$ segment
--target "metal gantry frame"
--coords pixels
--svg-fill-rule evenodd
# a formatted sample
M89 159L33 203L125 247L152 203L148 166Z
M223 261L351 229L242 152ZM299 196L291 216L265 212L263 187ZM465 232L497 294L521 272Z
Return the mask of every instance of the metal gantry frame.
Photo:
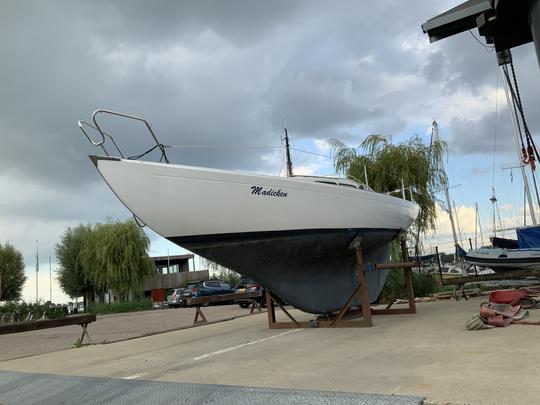
M285 307L282 300L273 293L267 289L266 296L268 323L270 329L309 328L362 327L373 327L373 315L408 314L416 314L412 276L412 269L420 264L416 261L409 261L408 249L405 240L401 240L402 258L404 262L375 264L370 271L378 271L386 269L404 271L405 281L403 288L407 295L408 306L404 308L391 308L396 299L392 299L385 309L373 309L370 304L362 248L358 246L354 247L356 259L356 271L358 279L358 285L341 309L337 313L328 315L319 315L316 319L308 321L297 321ZM276 321L276 306L280 308L289 319L289 321ZM361 303L361 307L352 308L352 304L357 297ZM363 319L355 319L361 317Z

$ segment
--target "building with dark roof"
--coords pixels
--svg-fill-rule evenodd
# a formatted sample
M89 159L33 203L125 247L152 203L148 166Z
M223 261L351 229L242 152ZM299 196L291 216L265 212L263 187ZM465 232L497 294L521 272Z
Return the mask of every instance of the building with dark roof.
M152 289L166 289L177 288L185 284L189 281L197 281L209 278L208 270L195 271L194 258L194 254L186 254L184 255L179 255L152 257L156 268L155 274L150 276L146 276L143 281L143 288L145 296L150 296ZM193 264L191 271L189 263L191 259Z

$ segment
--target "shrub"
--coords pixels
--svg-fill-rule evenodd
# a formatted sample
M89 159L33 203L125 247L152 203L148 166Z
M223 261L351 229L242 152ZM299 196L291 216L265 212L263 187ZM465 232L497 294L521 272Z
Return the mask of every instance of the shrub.
M93 314L102 314L121 313L143 311L152 309L152 303L151 299L144 298L142 299L134 300L130 302L129 301L125 301L113 303L93 303L89 305L88 309L88 313Z
M24 321L31 314L33 320L43 319L41 318L50 319L64 318L65 314L62 308L51 307L49 304L37 303L29 303L23 302L19 303L13 302L7 302L4 306L0 307L0 319L4 322L13 322Z
M394 271L390 271L387 277L386 282L381 294L381 300L388 301L398 298L406 298L404 271L395 270ZM415 297L425 297L439 290L436 282L431 275L423 273L417 273L413 272L413 285Z
M413 282L415 297L425 297L433 293L438 291L438 286L436 282L433 277L429 274L423 273L413 273Z
M383 301L390 301L397 298L403 298L400 296L404 294L400 293L403 289L405 281L403 272L394 270L395 271L389 271L386 280L384 287L381 293L380 299Z

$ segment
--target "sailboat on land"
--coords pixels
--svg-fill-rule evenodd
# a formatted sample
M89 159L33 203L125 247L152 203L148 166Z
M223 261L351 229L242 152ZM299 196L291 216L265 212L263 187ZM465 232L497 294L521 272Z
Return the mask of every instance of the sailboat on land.
M468 264L491 268L494 272L501 272L517 270L530 270L540 268L540 226L531 226L527 227L516 228L517 240L504 239L504 243L500 243L500 238L492 238L494 246L490 247L484 247L472 250L464 254L464 259Z
M350 242L360 236L365 261L369 263L387 262L390 254L390 242L412 225L420 209L414 202L375 192L366 185L350 179L307 176L294 176L288 150L288 135L285 131L288 161L288 178L171 164L166 154L166 147L160 143L148 123L141 118L105 110L98 110L92 115L93 125L79 120L79 126L91 144L102 148L105 154L89 156L96 168L118 198L136 217L165 238L209 260L242 274L249 275L285 301L304 311L321 314L335 311L342 307L357 285L354 251L349 249ZM145 124L162 156L160 163L125 158L113 138L102 129L96 119L102 113L136 120ZM366 273L370 301L375 301L383 288L386 276L386 271L372 271ZM96 142L87 134L88 126L97 131L102 138ZM111 156L105 147L106 139L118 152L118 156Z

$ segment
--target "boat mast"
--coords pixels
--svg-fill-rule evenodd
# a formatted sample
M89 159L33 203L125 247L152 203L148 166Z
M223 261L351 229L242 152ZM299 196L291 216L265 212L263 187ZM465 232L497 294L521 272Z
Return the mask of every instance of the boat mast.
M455 201L453 201L454 212L455 214L455 219L457 227L458 237L459 235L458 241L463 244L463 240L461 232L459 220L458 213Z
M521 151L518 139L519 134L518 133L517 124L514 116L513 109L513 104L511 101L507 82L503 79L504 88L507 101L507 106L510 116L513 128L513 136L515 143L516 149L518 156L518 163L520 164L520 168L524 184L525 194L527 201L532 222L533 225L537 225L536 217L533 206L533 202L524 166L522 162L522 158Z
M444 182L443 186L444 188L447 205L447 212L448 212L452 229L456 258L457 256L457 252L458 242L455 224L452 211L452 206L449 193L448 183L445 172L443 159L442 158L440 163L442 170L445 174L443 181ZM433 137L436 142L440 142L437 122L434 120L432 124L432 131Z
M478 229L480 234L480 241L482 247L484 243L483 238L483 234L480 220L480 216L478 208L478 203L475 203L476 216L475 221L475 236L476 234L476 229ZM475 249L477 249L476 235L475 238Z
M474 249L477 249L477 236L478 220L477 222L478 216L478 207L476 202L475 204L475 223L474 240L475 240Z
M288 177L293 177L292 161L291 159L290 150L290 146L289 142L288 133L285 120L284 121L284 130L285 138L286 156L287 176Z
M490 200L492 204L492 234L494 238L496 235L496 212L496 207L497 199L495 195L495 190L493 186L492 189L492 196L490 199Z

